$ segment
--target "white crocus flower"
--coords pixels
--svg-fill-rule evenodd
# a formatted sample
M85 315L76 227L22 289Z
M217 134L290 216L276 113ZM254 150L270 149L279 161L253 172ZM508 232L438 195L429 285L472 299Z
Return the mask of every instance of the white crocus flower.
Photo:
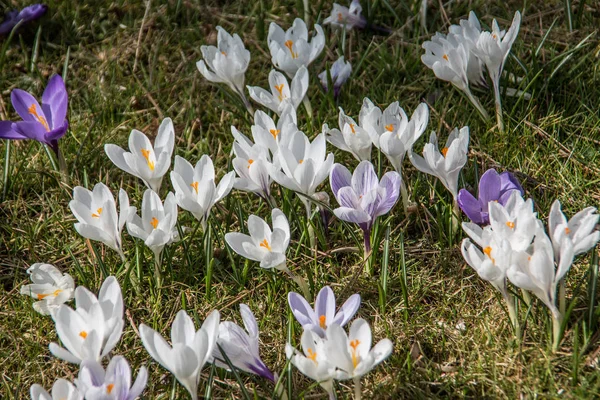
M288 102L284 108L276 124L273 119L264 112L259 110L254 113L254 124L251 128L252 136L256 144L266 148L274 155L279 150L279 144L283 140L287 140L294 133L298 131L297 124L297 117L295 108Z
M152 358L173 374L178 381L184 386L194 400L198 398L197 392L201 369L210 358L217 341L220 317L219 311L215 310L207 317L200 329L196 331L193 321L185 311L181 310L177 314L171 328L171 338L172 346L170 346L160 334L145 324L141 324L139 330L142 343Z
M248 67L250 60L250 53L245 47L241 39L238 34L231 35L224 29L218 25L217 30L217 46L201 46L201 50L203 59L197 62L196 65L201 74L209 81L215 83L225 83L242 98L246 107L250 110L249 104L244 94L244 89L245 73Z
M290 85L284 74L272 69L269 75L269 80L270 92L259 87L251 86L247 86L251 98L258 103L278 114L280 116L287 104L291 104L295 111L307 93L309 82L309 78L308 71L305 66L301 66L295 74Z
M192 213L197 220L201 221L204 231L206 228L206 222L210 214L211 208L219 201L229 194L233 186L236 173L232 171L223 176L218 185L215 184L215 172L213 163L211 159L208 155L203 155L197 163L195 167L182 157L176 156L173 170L170 175L172 184L175 190L175 197L179 206L183 209Z
M50 264L36 263L29 267L27 271L33 283L21 287L20 294L28 295L37 300L33 305L34 310L43 315L50 315L57 310L59 306L74 297L75 285L73 278L68 274L62 273L54 266Z
M344 28L349 31L355 27L360 29L365 27L367 22L365 17L361 15L362 9L359 0L352 0L349 8L333 2L333 7L330 16L323 20L323 24L329 24L333 27L340 28Z
M64 379L59 379L54 382L50 395L40 384L35 384L31 386L30 391L31 400L83 400L83 394L70 382Z
M121 232L126 222L135 211L135 207L130 207L127 193L122 189L119 190L119 214L117 215L115 200L109 188L102 183L97 183L91 191L80 186L75 187L73 191L73 199L69 204L70 209L78 221L74 224L75 228L80 235L91 240L100 241L119 253L122 259L126 259L122 247Z
M423 151L423 157L417 155L413 153L412 148L409 152L409 157L412 164L420 171L437 177L442 183L451 193L456 203L456 199L458 192L458 181L460 172L467 161L469 138L469 128L465 126L459 130L456 128L451 132L445 146L440 152L438 145L438 140L435 132L431 132L429 143L426 144Z
M339 129L334 128L330 130L327 124L322 125L322 131L326 136L329 142L341 150L349 152L359 161L370 161L371 157L371 152L372 142L369 133L358 124L350 117L346 115L340 106L338 119Z
M221 351L225 353L231 364L236 368L249 373L258 375L275 383L276 378L260 358L259 351L259 333L257 321L249 307L244 304L240 304L240 312L244 324L245 330L235 323L228 321L221 322L219 326L219 332L217 342L218 346L214 347L213 352L214 362L218 367L229 369L229 365L227 364Z
M270 193L271 179L266 167L266 161L269 157L268 150L262 146L254 144L250 146L244 146L235 141L234 146L234 152L236 156L232 161L233 168L239 177L235 179L233 187L239 190L253 192L266 200L271 198ZM232 130L236 128L232 127Z
M107 155L112 162L120 169L143 180L146 186L158 193L160 189L163 177L169 169L174 145L174 128L171 118L165 118L162 122L160 126L153 146L147 136L143 132L133 129L129 137L129 152L114 144L106 144L104 148Z
M266 269L275 268L283 271L287 271L286 262L286 252L290 239L290 230L288 220L281 210L274 208L271 213L272 217L273 231L263 219L255 215L250 215L248 219L248 230L250 235L237 232L230 232L225 235L225 240L232 249L238 254L248 259L260 262L260 267Z
M481 25L474 12L471 11L467 20L460 20L458 25L451 25L449 28L449 34L454 35L463 45L468 56L467 71L467 75L469 83L488 88L487 86L483 70L484 66L473 50L476 46L481 33Z
M325 346L328 360L336 367L334 374L334 379L339 380L353 379L356 386L355 392L359 397L360 389L360 378L364 375L368 373L376 366L387 358L392 353L393 345L391 341L387 338L380 341L372 348L372 335L370 325L363 319L359 318L352 323L348 336L341 326L334 324L329 326L326 331L327 340Z
M319 56L323 49L325 44L325 38L323 30L321 26L317 24L313 25L317 34L309 41L306 23L301 18L296 18L293 23L292 27L285 31L273 21L270 25L267 39L273 65L278 69L286 73L291 79L302 66L307 67Z
M137 377L132 386L131 381L131 369L126 359L121 356L115 356L110 361L106 369L106 371L98 361L91 361L87 360L82 362L78 377L75 381L78 388L85 396L85 400L133 400L139 397L146 386L148 377L147 369L143 366L139 369Z
M315 195L317 187L328 178L334 159L333 153L326 154L326 142L324 134L319 134L311 143L306 135L301 131L297 131L284 143L282 142L277 155L281 170L276 163L268 164L267 168L272 178L281 185L300 194L300 198L305 205L307 210L307 214L310 218L310 199Z
M340 93L341 87L349 78L352 72L352 66L349 61L344 61L344 56L340 56L332 65L330 71L329 71L332 84L333 84L334 97L337 98ZM320 72L318 77L322 85L326 92L330 91L329 90L328 85L328 77L327 70Z
M294 349L288 342L286 345L286 356L290 361L302 374L319 383L322 388L327 391L330 399L335 399L333 384L333 377L335 368L331 363L325 348L325 340L316 333L309 329L305 329L301 337L301 343L303 354Z
M501 239L508 240L513 250L518 251L524 251L528 248L541 225L533 208L533 201L529 198L526 202L522 197L519 191L515 190L510 196L505 205L503 206L498 202L491 202L488 204L490 225L496 235ZM474 228L476 224L470 224Z
M98 297L84 287L80 286L75 290L75 300L76 306L75 311L63 303L53 315L56 326L57 334L64 347L60 347L57 343L50 343L49 349L54 356L69 362L78 364L85 360L92 360L99 361L109 353L117 344L121 336L124 324L123 315L123 303L121 289L115 277L110 275L102 284Z
M164 246L179 239L178 233L175 227L177 220L177 206L175 197L172 192L169 192L165 200L164 205L158 195L153 190L146 190L143 195L141 211L141 217L134 213L127 223L127 230L131 236L141 239L153 252L158 263L160 263L160 256Z
M559 259L561 244L563 238L567 237L572 241L574 256L586 253L595 246L600 238L600 231L595 230L599 217L595 207L588 207L577 213L568 221L566 217L561 210L561 204L557 199L552 205L548 220L548 227L554 251L555 258Z
M511 26L507 32L500 30L497 22L494 18L492 25L492 32L482 32L479 37L475 46L471 49L476 55L486 66L492 82L495 96L497 120L501 131L503 130L502 112L500 94L500 80L506 59L517 36L519 31L521 20L521 15L519 11L516 11Z

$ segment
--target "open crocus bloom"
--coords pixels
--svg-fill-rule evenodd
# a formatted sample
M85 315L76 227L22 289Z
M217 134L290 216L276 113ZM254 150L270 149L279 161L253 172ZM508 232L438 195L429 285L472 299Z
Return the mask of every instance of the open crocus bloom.
M346 30L350 30L356 27L357 28L361 29L365 27L367 23L366 18L361 14L362 8L359 0L352 0L349 8L338 4L334 2L331 15L323 20L323 24L329 24L333 27L340 28L345 27Z
M105 356L115 347L121 336L124 324L123 317L123 301L120 287L115 277L110 275L104 282L97 297L84 287L80 286L75 290L75 300L76 306L75 310L63 304L58 309L53 315L56 326L57 334L65 348L53 342L49 347L51 353L56 357L72 363L80 363L84 360L91 360L98 361Z
M317 34L309 41L306 24L301 18L296 18L291 28L284 32L280 26L273 22L270 25L267 39L273 65L278 69L283 71L291 78L294 76L301 66L307 67L319 56L323 49L325 44L325 38L322 27L317 24L313 25Z
M288 303L297 321L306 329L312 330L322 337L325 337L325 329L332 324L336 324L343 327L356 313L360 305L361 300L359 294L354 294L348 298L336 314L336 307L335 296L332 290L329 286L325 286L319 292L316 298L314 310L309 304L304 297L297 293L291 291L288 295Z
M158 193L160 189L163 177L169 169L174 145L174 130L171 118L165 118L162 122L160 126L153 146L147 136L143 132L133 129L129 137L129 152L114 144L106 144L104 148L107 155L112 162L120 169L143 180L146 186Z
M203 155L194 168L188 161L181 157L177 156L175 158L174 170L170 174L172 184L175 190L175 197L179 206L183 209L189 211L205 226L212 207L230 192L234 184L235 172L229 172L221 179L218 185L215 184L215 172L213 163L211 159L208 155Z
M68 97L64 81L60 75L52 75L42 96L42 105L29 93L20 89L14 89L11 93L11 101L14 108L23 121L16 122L6 121L0 121L0 138L17 140L24 139L33 139L49 146L58 155L58 140L65 135L68 128L68 122L66 118L68 106Z
M451 193L456 202L458 191L458 183L459 175L461 170L467 162L469 138L469 128L465 126L459 130L456 128L451 132L444 148L439 149L437 136L435 132L431 132L429 143L426 144L423 151L423 157L417 155L413 153L412 148L409 152L409 157L412 164L420 171L437 177L442 183Z
M21 287L20 294L28 295L38 300L33 305L34 310L43 315L49 315L56 311L60 305L68 301L74 297L75 286L73 278L68 274L64 274L51 264L35 263L29 267L27 271L33 283Z
M245 145L234 141L234 152L236 156L232 162L233 167L238 177L234 182L233 187L239 190L254 192L265 200L270 198L270 193L271 179L266 167L266 163L270 157L267 149L257 144ZM232 131L236 129L233 126Z
M309 83L309 78L308 71L305 66L301 66L295 74L290 85L284 75L276 70L272 70L269 75L269 80L270 92L259 87L251 86L247 86L251 98L258 103L280 115L289 102L296 111L306 94Z
M340 106L338 121L339 129L334 128L330 130L327 124L323 124L322 131L326 136L329 142L341 150L349 152L359 161L370 160L372 143L369 133L358 124L350 117L346 115Z
M135 382L131 386L131 369L126 359L121 356L115 356L110 361L105 371L101 364L95 361L86 361L82 362L77 381L75 381L78 388L85 396L85 400L133 400L139 397L146 386L148 377L147 369L143 366L139 369Z
M333 85L334 97L337 98L340 93L342 85L348 80L352 72L352 66L349 61L347 63L344 59L344 56L340 56L331 66L330 73L331 81ZM329 90L328 85L328 81L327 70L326 70L317 75L320 80L321 84L326 92L330 91Z
M568 221L566 217L562 212L560 203L557 199L552 205L548 220L548 228L552 242L555 259L559 260L562 239L566 237L572 241L574 256L576 256L587 252L596 245L600 238L600 231L595 230L599 217L595 207L588 207L577 213Z
M170 346L160 334L142 323L139 329L141 338L144 346L152 358L173 374L178 381L187 389L193 400L198 399L197 392L201 369L210 358L216 343L218 335L220 316L219 311L215 310L207 317L199 330L195 330L194 322L185 311L181 310L177 314L171 328L171 338L172 346Z
M260 262L260 267L267 269L274 268L282 270L287 270L286 263L286 251L289 244L290 236L290 232L288 220L281 210L274 208L272 211L272 217L273 231L264 220L259 217L251 214L248 219L248 230L250 235L237 232L230 232L225 235L225 240L230 247L238 254L248 259Z
M457 201L462 211L475 223L479 225L485 225L489 223L488 203L495 202L505 205L513 191L517 191L523 195L524 191L517 179L509 172L504 172L500 174L493 169L489 169L480 177L478 192L478 198L475 198L470 192L465 189L460 190L457 197Z
M352 175L347 168L340 164L335 164L331 170L330 179L331 187L335 197L341 207L335 209L334 214L342 220L357 224L363 229L365 244L365 253L370 252L370 232L376 218L389 212L396 202L399 196L401 183L401 178L399 174L393 171L388 172L379 180L370 161L362 161L357 167Z
M252 136L256 144L266 148L274 155L279 151L279 144L283 141L288 140L292 134L298 131L296 111L290 102L286 103L276 124L272 118L262 111L257 110L254 115L254 124L251 128Z
M94 186L93 191L87 189L80 186L75 187L73 191L73 199L69 204L70 209L78 221L74 224L75 228L80 235L91 240L100 241L119 253L122 259L125 259L122 247L121 234L123 227L131 215L135 213L136 207L129 207L129 199L127 193L122 189L119 190L119 214L117 215L115 200L109 188L101 182Z
M175 197L172 192L169 192L164 202L164 206L158 195L154 191L147 189L144 193L142 201L141 217L133 212L127 224L127 230L131 236L141 239L154 253L156 260L160 260L160 255L163 249L166 245L179 240L179 236L175 226L177 221L177 206Z
M341 326L333 324L328 327L326 333L327 338L325 345L328 359L336 368L333 377L337 380L358 379L369 372L376 366L383 361L392 353L393 345L389 339L382 339L371 349L372 339L371 329L366 320L360 318L355 320L352 324L348 336Z
M259 353L259 332L257 322L252 312L248 306L244 304L240 304L240 312L244 324L245 330L234 322L224 321L220 323L217 344L219 345L214 347L213 352L214 361L217 366L228 369L229 367L224 358L221 352L222 349L233 366L245 372L258 375L275 383L275 378L273 374L267 367L261 359Z
M64 379L58 379L53 385L51 393L50 395L41 385L37 384L32 385L30 389L31 400L83 400L83 394L70 382Z
M299 352L288 343L286 345L286 356L290 361L302 374L319 383L322 388L327 391L330 399L335 399L333 384L333 376L335 367L331 363L325 347L325 340L312 330L305 329L301 337L301 343L303 354Z

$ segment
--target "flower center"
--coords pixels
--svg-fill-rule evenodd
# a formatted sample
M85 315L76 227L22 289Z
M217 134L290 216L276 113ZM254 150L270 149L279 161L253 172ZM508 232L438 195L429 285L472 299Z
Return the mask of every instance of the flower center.
M195 190L196 194L198 194L198 186L199 182L197 181L195 181L189 185Z
M37 294L37 298L38 300L42 300L47 297L49 296L53 296L55 297L59 295L62 291L61 289L58 289L53 292L54 293L44 294Z
M159 225L159 220L155 217L153 217L150 222L150 223L153 227L153 229L157 229L158 223Z
M284 87L284 83L277 85L274 86L278 93L278 95L277 95L280 102L287 96L284 96L282 92Z
M394 125L392 124L388 124L390 125L386 125L385 128L388 131L392 132L394 129Z
M349 124L351 131L353 134L356 134L356 131L354 126L356 125L352 124Z
M280 132L280 130L276 129L272 129L268 132L270 132L274 139L276 139L278 135Z
M42 116L38 114L35 104L31 104L31 105L28 109L29 114L35 117L39 123L43 125L47 132L49 132L50 131L49 126L45 118Z
M311 360L316 364L318 364L316 360L317 354L317 353L313 351L313 350L309 348L307 351L308 355L307 359L308 357Z
M511 221L507 221L506 223L506 227L507 225L510 229L514 229L515 225L515 223Z
M227 52L223 51L221 51L221 54L226 57L227 56Z
M89 334L85 331L81 331L79 334L79 336L83 338L84 339L86 339L88 335Z
M298 161L298 164L302 164L304 160L302 159Z
M292 48L293 46L293 41L291 40L287 40L284 44L288 49L291 55L292 59L297 59L298 57L298 53L294 52Z
M144 158L146 159L147 163L148 166L151 171L153 171L155 167L155 163L149 159L150 157L150 150L142 149L141 148L141 152Z
M497 36L494 32L494 34L492 34L492 38L495 40L497 40Z
M567 226L565 229L565 232L568 236L571 232L571 231Z
M92 213L92 215L90 215L94 218L99 218L102 213L103 209L102 207L101 207L96 210L96 213Z
M107 385L106 389L107 393L107 394L111 394L112 391L114 387L114 384L110 383L112 384Z
M337 16L338 21L341 22L343 21L343 17L342 13L338 13Z
M319 324L322 329L326 329L326 317L325 315L321 315L319 318Z
M443 147L445 148L442 148L441 152L444 157L446 157L447 153L448 153L449 149L448 147Z
M265 239L258 245L261 247L263 247L269 251L273 250L272 249L267 239Z
M357 339L350 341L350 343L352 360L354 368L356 368L356 367L359 362L359 358L357 352L357 348L360 343L361 342Z
M495 259L491 257L492 248L489 246L488 246L484 248L483 251L494 264L495 264Z
M249 169L251 165L252 163L253 165L254 161L253 159L249 159L248 162L248 164L247 168Z
M447 54L444 54L442 57L444 60L449 61L449 58Z

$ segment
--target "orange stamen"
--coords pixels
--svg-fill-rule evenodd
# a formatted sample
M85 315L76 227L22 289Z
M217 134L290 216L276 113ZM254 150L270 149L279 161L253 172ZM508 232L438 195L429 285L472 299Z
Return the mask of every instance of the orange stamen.
M149 159L150 153L150 151L145 149L141 149L142 154L145 159L146 159L148 166L151 171L153 171L155 167L155 163Z
M44 294L38 294L37 296L38 300L41 300L49 296L53 296L55 297L59 295L62 291L61 289L58 289L53 292L54 293Z
M153 229L156 229L158 225L159 221L156 217L153 217L150 222L150 223L153 227Z
M320 326L322 329L326 329L326 317L325 315L321 315L319 318L319 322Z
M249 169L251 165L251 163L252 165L254 161L253 159L249 159L248 161L248 165L247 168Z
M394 129L394 125L392 124L388 124L390 125L386 125L385 128L388 131L392 132Z
M274 139L276 139L278 135L280 132L281 131L276 129L272 129L268 132L270 132Z
M89 334L85 331L81 331L79 334L79 336L83 338L83 339L87 339L86 338L88 335Z
M299 55L292 50L293 42L292 40L287 40L284 44L288 49L290 52L292 59L297 59Z
M339 22L342 22L343 20L343 15L340 13L339 12L337 18Z
M515 223L511 221L507 221L506 223L506 227L507 225L510 229L514 229L515 225Z
M299 160L298 164L302 164L304 160L302 159L300 160Z
M197 181L194 182L189 185L192 187L193 187L197 195L198 193L198 186L199 182Z
M449 150L449 148L445 147L441 150L442 155L445 157L446 157L447 153Z
M350 345L352 349L351 351L352 355L352 361L355 369L359 361L358 358L357 352L357 348L360 343L361 342L357 339L350 341Z
M357 134L356 133L354 126L356 125L352 124L349 124L351 131L353 134Z
M442 57L444 60L449 61L449 59L447 54L444 54Z
M110 383L112 384L107 385L106 392L107 390L107 394L111 394L112 391L114 387L114 384Z
M92 215L93 218L99 218L103 210L103 208L98 208L95 214L94 212Z
M36 105L34 104L30 104L32 105L28 108L28 112L38 120L38 122L42 124L48 133L50 130L48 124L45 118L37 113Z
M571 233L571 231L567 226L565 229L565 232L567 235Z
M269 251L273 250L272 249L267 239L264 239L259 245L260 247L264 247L265 248Z
M314 362L317 363L316 359L317 355L317 353L313 351L313 350L309 348L307 351L308 355L307 359L308 358L310 359Z
M282 101L286 96L283 95L282 91L284 87L284 83L277 85L274 86L278 93L279 93L278 96L279 101Z

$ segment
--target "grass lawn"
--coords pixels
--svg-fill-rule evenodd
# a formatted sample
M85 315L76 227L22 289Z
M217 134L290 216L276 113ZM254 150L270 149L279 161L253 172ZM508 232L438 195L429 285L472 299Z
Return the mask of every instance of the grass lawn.
M175 314L183 308L201 323L213 308L221 311L222 320L240 321L239 303L249 304L260 326L261 357L273 372L284 373L286 340L298 346L302 329L289 312L287 293L300 289L283 274L262 269L232 252L223 241L225 232L246 231L247 215L254 214L270 220L270 206L252 194L234 190L211 211L209 238L187 232L183 241L169 246L163 255L163 286L156 286L152 253L138 240L124 233L125 264L113 250L78 236L69 206L73 187L106 183L115 194L121 186L139 210L144 189L140 180L116 168L103 151L104 143L126 146L130 131L135 128L153 138L163 117L173 118L176 135L174 153L194 163L205 153L213 159L219 179L231 169L232 125L249 136L252 118L234 94L205 80L196 68L202 44L216 44L216 26L240 35L252 56L245 84L265 87L272 66L265 35L272 20L287 29L296 17L303 17L302 1L182 0L152 1L148 9L142 0L51 1L46 17L23 28L11 41L0 40L0 120L17 118L9 99L12 88L21 88L40 96L51 74L63 74L69 94L69 133L59 142L69 167L69 183L63 183L40 143L29 141L0 142L0 399L26 399L33 382L49 389L57 378L76 379L78 367L52 357L47 346L57 338L52 319L35 313L31 299L18 293L29 280L25 271L34 262L47 262L72 275L77 283L97 292L107 273L116 275L122 287L126 310L124 335L113 353L126 356L134 371L146 364L150 377L143 398L186 398L187 392L146 353L137 332L143 322L167 336ZM309 67L312 120L300 105L297 124L312 140L326 123L337 128L338 106L355 119L366 96L382 108L397 100L409 115L424 100L430 107L429 127L416 145L419 152L432 130L445 138L453 127L470 126L470 158L461 175L460 186L476 192L478 177L489 168L514 172L544 220L554 200L559 198L568 217L587 206L597 206L600 198L600 48L598 32L600 4L593 1L430 1L425 31L419 22L417 0L362 0L363 12L374 25L391 28L391 35L360 29L345 34L325 26L326 46L321 56ZM317 236L318 252L311 252L304 208L295 193L272 185L275 201L288 217L292 229L287 267L308 280L313 293L330 284L340 304L353 293L361 293L362 303L358 315L371 323L374 342L389 337L394 343L393 355L362 380L365 398L600 398L600 313L593 274L595 268L591 255L579 257L566 278L569 314L560 351L551 352L552 322L544 305L538 300L518 308L524 336L517 340L498 292L465 263L459 249L464 233L451 231L451 196L436 179L421 173L405 160L403 174L413 203L405 215L400 204L378 222L373 243L372 275L364 271L361 231L334 218L326 233L317 212L312 219ZM470 102L448 83L440 81L420 60L423 41L469 14L473 9L484 25L490 26L493 18L506 30L516 9L523 13L522 27L504 69L518 81L505 77L501 84L531 93L531 98L503 96L506 133L499 133L494 121L484 122ZM317 75L342 54L353 64L353 72L337 102L320 88ZM243 398L236 375L214 368L212 398ZM293 398L327 398L324 391L295 370L286 390L293 389ZM273 385L257 377L240 374L247 391L261 399L273 396ZM310 0L312 21L321 21L330 14L331 3ZM358 165L351 155L328 146L336 161L353 169ZM491 115L495 107L492 90L475 92ZM188 211L179 210L179 225L194 229L198 223ZM338 398L353 398L351 380L336 384ZM394 169L375 148L373 163L382 172ZM211 366L204 367L198 395L206 393ZM23 5L18 1L1 1L0 10ZM161 193L163 200L172 185L166 176ZM328 180L319 190L330 191Z

